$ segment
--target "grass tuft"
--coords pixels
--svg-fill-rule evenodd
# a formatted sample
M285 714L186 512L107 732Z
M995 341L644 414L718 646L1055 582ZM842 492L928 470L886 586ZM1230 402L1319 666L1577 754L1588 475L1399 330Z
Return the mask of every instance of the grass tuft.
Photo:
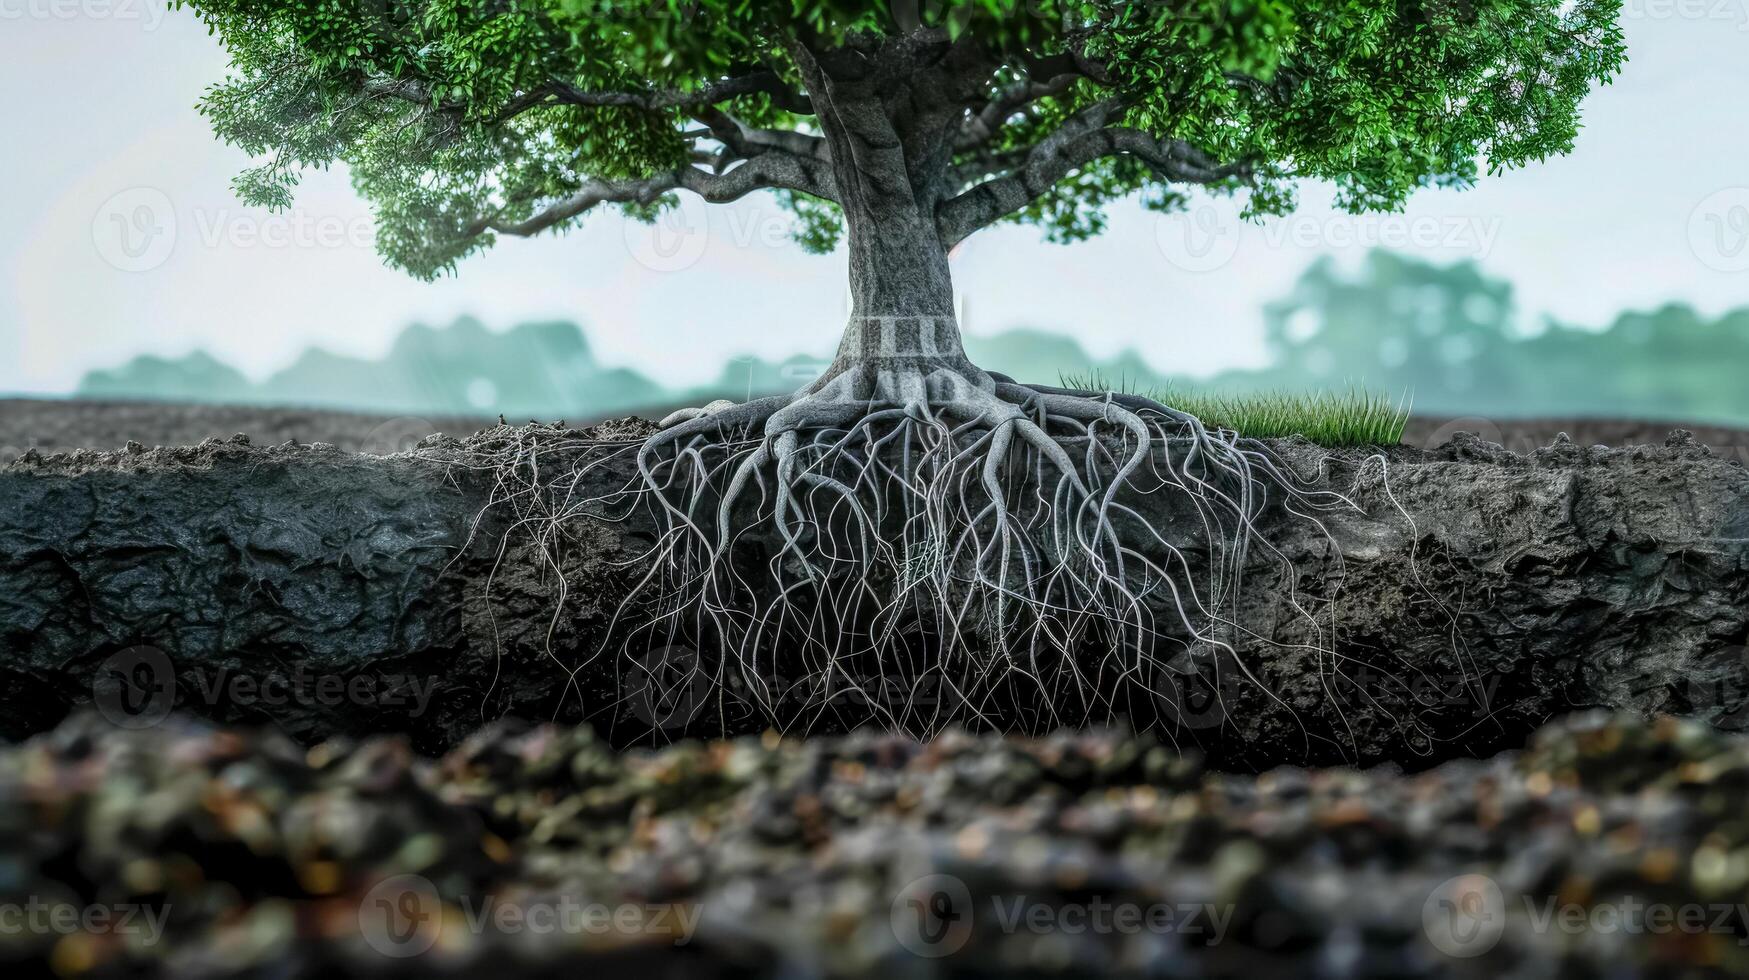
M1394 401L1388 396L1351 386L1344 392L1307 392L1273 391L1239 395L1221 395L1184 389L1174 385L1140 389L1121 379L1115 388L1097 372L1062 376L1062 386L1087 391L1114 391L1145 396L1198 417L1207 427L1231 429L1244 437L1264 439L1301 435L1316 443L1330 447L1398 444L1401 440L1410 412L1406 398Z

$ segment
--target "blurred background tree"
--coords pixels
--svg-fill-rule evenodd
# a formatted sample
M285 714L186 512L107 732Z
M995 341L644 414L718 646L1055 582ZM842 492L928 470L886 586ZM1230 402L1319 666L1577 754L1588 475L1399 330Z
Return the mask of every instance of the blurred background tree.
M1601 329L1555 322L1521 323L1510 283L1486 274L1472 262L1440 266L1379 249L1348 274L1328 258L1311 265L1288 295L1265 306L1267 366L1198 378L1168 377L1131 350L1096 359L1073 337L1034 328L965 338L969 356L991 369L1034 382L1090 373L1131 388L1177 385L1217 393L1328 390L1356 386L1412 399L1417 414L1442 416L1639 418L1749 425L1749 390L1742 369L1749 361L1749 306L1709 319L1685 304L1622 314ZM654 414L664 407L720 397L738 399L793 390L823 369L828 351L801 352L777 362L747 356L725 364L714 383L698 388L668 388L632 369L599 363L581 326L565 321L524 324L498 333L469 317L445 327L410 325L382 359L360 359L312 348L286 369L256 383L201 351L182 358L140 357L116 369L90 372L78 388L79 397L322 407L409 414L581 420L632 413Z
M1517 320L1510 283L1487 276L1473 263L1437 266L1384 251L1374 251L1356 276L1347 278L1327 259L1310 266L1289 297L1265 307L1271 365L1260 371L1227 373L1212 382L1216 388L1235 390L1324 388L1348 383L1412 393L1417 413L1436 415L1633 417L1749 424L1749 387L1743 384L1741 366L1749 362L1749 309L1738 309L1711 321L1684 304L1672 304L1653 312L1625 312L1601 330L1549 321L1528 325Z

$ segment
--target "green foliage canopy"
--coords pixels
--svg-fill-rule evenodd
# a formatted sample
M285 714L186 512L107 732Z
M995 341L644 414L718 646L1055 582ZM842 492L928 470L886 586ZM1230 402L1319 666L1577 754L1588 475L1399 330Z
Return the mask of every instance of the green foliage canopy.
M810 62L838 54L887 67L889 122L904 151L919 205L935 214L945 245L997 220L1038 224L1053 241L1082 240L1104 228L1103 205L1141 191L1152 208L1180 207L1187 184L1247 194L1250 215L1287 213L1301 179L1332 181L1345 209L1394 209L1417 187L1469 184L1482 168L1497 171L1570 150L1578 131L1581 98L1621 68L1620 0L908 0L867 4L817 0L177 0L196 11L230 51L234 71L207 91L201 106L220 136L259 158L236 182L247 202L286 207L302 171L343 162L377 213L380 251L395 265L430 278L501 236L567 228L602 204L649 219L683 189L722 202L755 190L775 190L797 215L796 238L814 250L832 249L842 232L841 183L851 171L827 151L821 129L836 108L830 86L808 86ZM930 129L916 120L945 108L949 125Z

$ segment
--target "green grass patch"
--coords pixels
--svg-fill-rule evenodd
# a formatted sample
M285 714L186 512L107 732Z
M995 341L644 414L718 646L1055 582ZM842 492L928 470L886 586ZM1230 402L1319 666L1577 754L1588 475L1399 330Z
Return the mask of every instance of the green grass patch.
M1264 439L1301 435L1325 447L1399 444L1410 413L1409 402L1351 386L1343 392L1308 392L1272 391L1238 395L1219 395L1175 386L1139 388L1121 380L1115 388L1097 372L1081 375L1064 375L1061 380L1062 386L1087 391L1115 391L1142 395L1198 417L1208 426L1230 429L1245 437Z

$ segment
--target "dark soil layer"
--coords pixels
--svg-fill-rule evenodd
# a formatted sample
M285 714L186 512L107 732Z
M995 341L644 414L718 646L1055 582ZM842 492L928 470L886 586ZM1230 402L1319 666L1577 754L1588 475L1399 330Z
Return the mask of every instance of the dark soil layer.
M1749 431L1737 428L1681 422L1666 422L1626 419L1573 418L1495 419L1480 417L1448 418L1413 416L1408 422L1402 438L1404 445L1431 450L1444 444L1460 431L1473 432L1514 452L1527 453L1549 444L1564 433L1575 443L1583 446L1604 445L1615 447L1662 444L1673 429L1680 428L1692 433L1696 442L1707 446L1720 456L1749 461Z
M0 755L0 898L26 924L0 931L0 959L13 975L321 978L325 976L905 978L992 977L1539 977L1746 976L1749 961L1749 739L1690 722L1588 716L1544 727L1526 751L1405 776L1389 771L1279 769L1256 777L1205 773L1194 759L1144 739L1096 732L1034 741L948 735L926 745L891 737L753 739L616 755L584 729L490 727L434 763L392 738L301 747L278 736L204 729L173 717L144 731L117 731L88 715Z
M1033 739L952 733L921 743L891 735L758 737L721 741L621 752L610 744L684 737L624 709L640 663L586 666L649 538L648 525L580 523L562 560L567 597L502 511L475 523L497 474L483 463L519 443L555 472L602 451L585 439L633 439L648 428L635 421L592 431L506 427L387 458L229 438L186 449L33 455L0 471L0 734L27 742L0 748L0 969L6 976L215 977L427 976L704 978L1749 976L1749 734L1749 666L1749 480L1725 432L1712 452L1686 437L1552 423L1536 450L1518 453L1469 437L1375 454L1275 443L1293 468L1353 494L1361 511L1330 518L1334 545L1289 522L1265 527L1307 577L1340 597L1336 657L1259 651L1256 684L1166 685L1169 724L1142 737L1102 729ZM190 410L178 431L158 405L119 420L112 410L61 412L60 446L175 443L237 430L386 451L413 442L419 428L365 417ZM1242 614L1290 643L1303 640L1265 579ZM582 727L527 727L505 716L590 720ZM1613 432L1647 447L1591 450ZM1345 762L1390 763L1368 769L1274 767ZM272 727L215 729L190 715ZM1624 713L1549 718L1598 704ZM31 405L0 402L0 427Z
M227 722L271 722L306 743L337 734L406 733L422 751L439 752L497 717L588 719L616 744L765 730L773 718L716 712L711 691L681 726L636 710L633 695L662 666L620 656L607 627L653 535L648 522L576 523L562 556L565 592L525 528L511 528L504 509L480 515L508 451L536 447L543 472L556 473L606 452L599 440L636 440L650 428L635 421L586 433L548 428L496 428L464 442L437 439L413 454L379 458L293 445L264 449L233 440L184 449L31 456L0 472L0 733L22 739L94 700L116 717L177 708ZM1583 707L1685 712L1736 724L1749 689L1743 650L1749 627L1749 472L1680 435L1666 446L1608 450L1561 442L1522 456L1467 437L1430 451L1331 452L1291 439L1272 447L1293 469L1353 495L1360 510L1327 515L1331 541L1303 522L1265 521L1262 532L1291 559L1305 589L1337 600L1334 655L1291 646L1315 641L1286 606L1277 567L1259 565L1238 618L1287 645L1250 651L1255 682L1195 662L1152 685L1149 724L1174 745L1199 748L1221 768L1392 761L1413 768L1515 746L1548 717ZM1072 704L1016 698L1002 727L1031 731L1112 720ZM813 732L851 729L870 720L865 705L852 703L797 727ZM596 490L632 479L625 457L592 471ZM1161 497L1151 518L1169 526L1183 502Z
M33 448L44 454L82 449L120 450L130 441L149 447L192 446L209 437L227 438L242 432L264 446L294 440L304 443L326 443L351 452L393 453L407 450L432 433L468 434L495 423L497 419L377 415L314 409L84 400L0 399L0 464L8 461Z

